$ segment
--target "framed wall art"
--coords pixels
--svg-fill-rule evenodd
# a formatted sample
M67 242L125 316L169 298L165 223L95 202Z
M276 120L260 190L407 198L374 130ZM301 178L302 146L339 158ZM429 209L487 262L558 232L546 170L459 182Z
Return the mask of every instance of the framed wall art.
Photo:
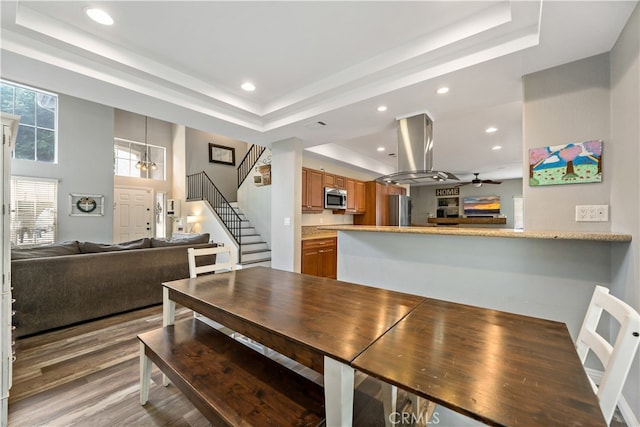
M104 216L104 195L78 194L71 193L69 194L70 208L70 216Z
M593 140L580 143L544 147L529 149L529 186L537 186L602 182L602 154L603 142L599 140Z
M208 144L209 150L209 162L235 166L235 148L231 147L227 147L211 143Z

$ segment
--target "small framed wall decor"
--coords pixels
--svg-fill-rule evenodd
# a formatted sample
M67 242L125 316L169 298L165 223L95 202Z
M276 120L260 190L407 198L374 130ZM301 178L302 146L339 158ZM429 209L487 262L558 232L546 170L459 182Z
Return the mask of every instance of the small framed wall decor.
M211 143L208 144L209 150L209 162L235 166L235 148L231 147L227 147Z
M69 196L70 204L70 216L104 216L104 195L78 194L71 193Z

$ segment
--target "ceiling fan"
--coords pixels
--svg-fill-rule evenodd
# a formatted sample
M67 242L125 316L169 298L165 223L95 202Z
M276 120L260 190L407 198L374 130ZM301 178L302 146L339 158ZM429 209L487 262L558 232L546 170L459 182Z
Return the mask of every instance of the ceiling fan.
M475 187L480 187L484 184L501 184L502 182L503 181L487 180L481 180L479 177L479 173L474 173L475 177L475 178L468 182L462 183L458 185L458 187L463 186L468 184L472 184Z

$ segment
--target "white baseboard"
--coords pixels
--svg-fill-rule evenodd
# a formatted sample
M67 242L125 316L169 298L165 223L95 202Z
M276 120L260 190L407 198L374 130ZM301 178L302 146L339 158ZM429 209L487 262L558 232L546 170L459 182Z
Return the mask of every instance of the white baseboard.
M640 422L639 422L630 406L623 395L621 393L617 406L624 419L627 426L631 427L640 426ZM585 368L585 370L590 377L598 384L604 372L597 370L590 368Z

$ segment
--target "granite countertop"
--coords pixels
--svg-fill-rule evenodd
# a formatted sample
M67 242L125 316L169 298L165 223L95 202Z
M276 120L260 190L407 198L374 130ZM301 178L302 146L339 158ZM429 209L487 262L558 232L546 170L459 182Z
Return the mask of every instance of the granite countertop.
M302 226L302 234L301 239L302 241L314 239L331 238L337 237L337 231L320 229L321 226Z
M301 239L302 241L316 239L329 238L333 238L337 237L337 232L335 231L323 231L325 232L320 232L313 234L307 235L303 235Z
M472 228L421 226L409 226L405 227L391 226L326 225L328 226L318 226L318 232L325 231L345 231L399 233L420 234L461 236L492 237L534 239L561 240L578 240L612 242L630 242L632 237L630 234L615 233L609 232L577 232L555 231L518 231L513 229L497 228Z

